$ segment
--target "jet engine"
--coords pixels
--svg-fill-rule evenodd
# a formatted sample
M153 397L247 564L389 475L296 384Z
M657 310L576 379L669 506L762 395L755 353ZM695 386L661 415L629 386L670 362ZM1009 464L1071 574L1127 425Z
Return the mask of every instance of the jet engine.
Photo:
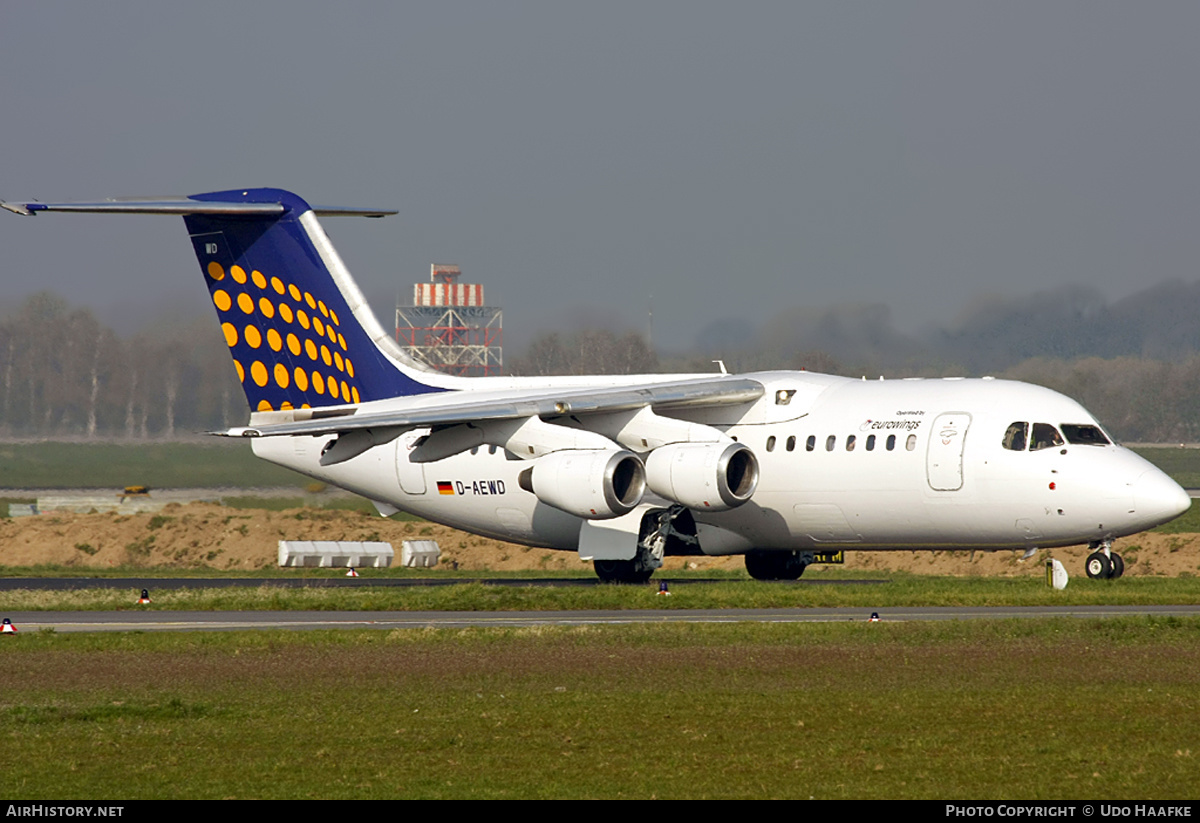
M742 443L682 443L663 446L651 452L646 462L646 482L650 489L661 496L695 510L720 511L732 509L748 501L755 492L759 474L759 464L752 450Z
M535 494L542 502L571 514L588 519L607 519L621 516L633 510L640 502L646 488L646 472L641 460L629 450L566 449L539 457L531 467L521 472L518 478L520 487Z

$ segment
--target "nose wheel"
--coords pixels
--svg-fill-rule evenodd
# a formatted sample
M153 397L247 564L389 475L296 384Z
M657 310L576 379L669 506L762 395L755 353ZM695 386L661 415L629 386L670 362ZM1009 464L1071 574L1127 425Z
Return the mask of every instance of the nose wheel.
M1087 577L1094 579L1116 579L1123 575L1125 565L1120 555L1111 551L1111 541L1108 540L1092 544L1088 547L1095 549L1086 559L1085 566Z

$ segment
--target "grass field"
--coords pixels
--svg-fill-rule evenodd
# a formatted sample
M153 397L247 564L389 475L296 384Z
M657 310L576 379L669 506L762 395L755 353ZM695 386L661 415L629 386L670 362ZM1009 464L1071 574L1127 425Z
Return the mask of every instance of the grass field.
M0 795L11 799L262 798L757 798L1190 799L1200 778L1200 621L1169 619L867 624L644 626L519 630L81 635L28 634L0 642Z
M462 611L521 610L758 608L857 607L868 610L904 606L1040 606L1186 604L1200 603L1200 578L1124 578L1119 581L1074 578L1064 592L1051 589L1039 578L966 578L898 573L863 572L852 575L853 583L811 584L807 581L834 581L849 577L842 571L807 573L802 583L764 583L750 580L743 571L723 579L705 574L681 572L669 576L703 582L674 586L670 597L657 597L657 582L639 586L586 586L548 587L493 585L471 582L448 586L333 588L284 588L274 587L155 590L152 576L141 581L153 593L150 607L135 605L139 589L93 588L74 591L0 591L0 611L67 610L338 610L393 611L452 610ZM463 573L447 573L448 579L468 577ZM323 573L341 579L341 572Z

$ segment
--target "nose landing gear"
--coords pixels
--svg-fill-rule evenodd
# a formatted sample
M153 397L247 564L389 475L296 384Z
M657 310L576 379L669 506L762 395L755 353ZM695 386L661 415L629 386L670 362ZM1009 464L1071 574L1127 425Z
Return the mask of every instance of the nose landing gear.
M1087 576L1093 579L1115 579L1121 577L1125 568L1123 560L1120 555L1111 551L1112 539L1107 539L1089 544L1089 549L1093 549L1092 553L1088 555L1085 564Z

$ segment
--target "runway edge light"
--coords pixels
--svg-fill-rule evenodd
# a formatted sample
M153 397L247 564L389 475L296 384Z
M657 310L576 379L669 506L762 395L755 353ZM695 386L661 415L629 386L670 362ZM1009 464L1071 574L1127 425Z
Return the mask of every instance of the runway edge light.
M10 619L6 617L0 626L0 633L5 634L13 634L17 633L16 627L11 623Z
M141 594L137 602L140 605L150 604L151 600L148 593L148 589L144 588L141 590Z

